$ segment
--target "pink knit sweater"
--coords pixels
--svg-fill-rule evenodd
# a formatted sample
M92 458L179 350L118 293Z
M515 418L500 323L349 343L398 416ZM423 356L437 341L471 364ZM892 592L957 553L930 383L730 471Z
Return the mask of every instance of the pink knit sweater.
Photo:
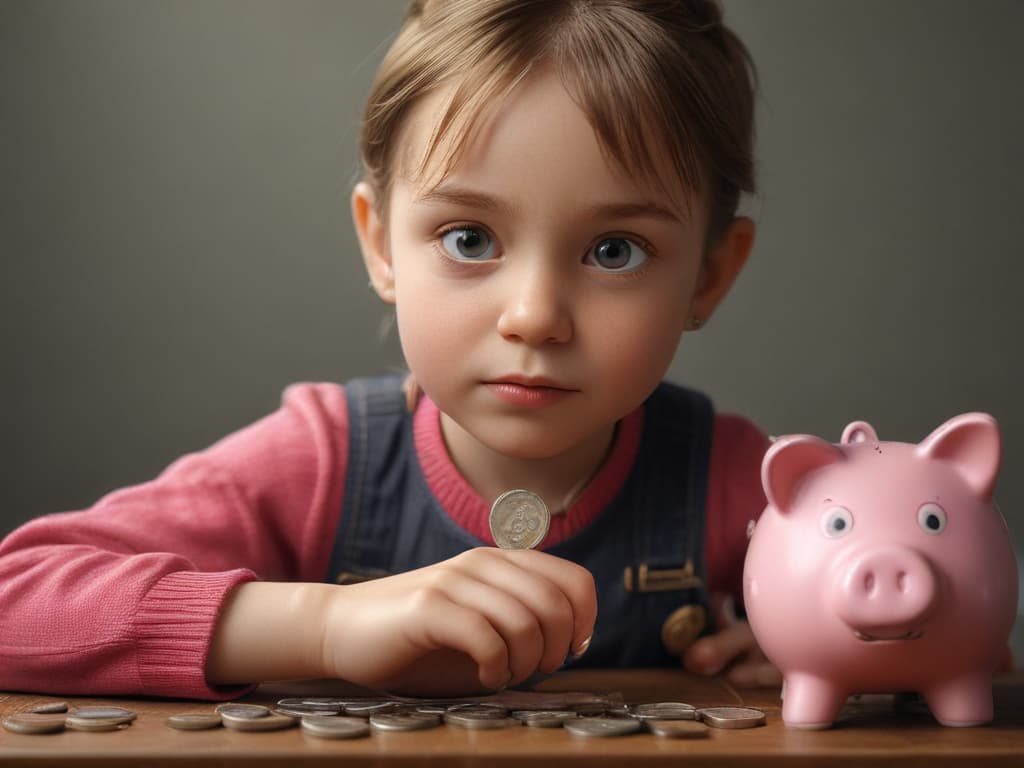
M242 688L210 688L204 677L205 662L220 606L230 589L245 580L324 581L343 499L348 447L348 416L344 388L335 384L297 384L286 390L281 409L204 450L177 460L154 481L112 492L87 510L42 516L13 532L0 545L0 689L91 695L128 694L220 699L236 696ZM748 421L735 416L717 414L713 433L705 544L710 589L739 595L748 520L758 517L765 504L758 473L768 439ZM445 451L436 405L424 398L415 414L415 440L420 462L432 491L454 520L486 543L491 543L487 520L489 505L462 478ZM554 544L590 522L625 480L641 435L641 415L638 410L620 424L611 456L572 508L554 520L546 545Z

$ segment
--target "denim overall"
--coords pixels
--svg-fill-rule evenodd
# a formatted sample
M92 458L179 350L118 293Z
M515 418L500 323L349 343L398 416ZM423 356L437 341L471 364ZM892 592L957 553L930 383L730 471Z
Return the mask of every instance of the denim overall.
M597 625L588 651L581 659L567 662L566 667L631 667L678 666L679 660L664 649L661 639L662 625L669 614L684 604L702 604L708 616L703 540L704 513L713 413L709 399L698 392L663 382L644 404L640 447L630 474L611 504L584 528L545 552L582 564L594 575L598 598ZM355 380L346 383L349 410L350 448L343 506L328 573L330 581L354 581L407 571L448 559L468 549L486 545L450 519L431 492L422 473L415 450L412 425L399 375ZM676 574L676 579L659 578L659 574Z

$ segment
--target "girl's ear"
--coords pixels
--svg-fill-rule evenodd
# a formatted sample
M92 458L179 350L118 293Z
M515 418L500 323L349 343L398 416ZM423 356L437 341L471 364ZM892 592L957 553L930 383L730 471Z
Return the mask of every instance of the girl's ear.
M365 265L369 275L371 284L381 299L387 303L393 304L395 299L394 276L390 253L387 247L386 227L378 212L374 192L367 182L358 182L353 190L351 198L352 214Z
M717 243L705 257L697 282L697 287L690 306L689 316L698 320L700 325L705 324L730 289L746 262L754 243L755 227L753 220L747 217L735 217Z

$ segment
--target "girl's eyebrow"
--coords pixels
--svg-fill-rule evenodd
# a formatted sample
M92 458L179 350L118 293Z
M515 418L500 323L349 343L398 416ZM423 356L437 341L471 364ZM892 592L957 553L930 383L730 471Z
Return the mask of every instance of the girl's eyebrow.
M519 207L508 201L483 192L448 184L433 187L420 194L413 202L432 204L450 204L498 213L508 216L512 216L519 212ZM584 215L594 218L647 218L682 224L680 216L665 207L652 202L610 202L590 205L581 209Z

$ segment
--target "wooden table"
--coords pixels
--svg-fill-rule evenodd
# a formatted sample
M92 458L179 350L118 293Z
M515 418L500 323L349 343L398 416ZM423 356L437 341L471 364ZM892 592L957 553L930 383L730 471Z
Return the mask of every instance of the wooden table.
M144 699L64 698L73 705L102 704L125 706L139 713L135 724L121 731L104 733L67 732L42 736L19 735L0 730L0 766L103 765L187 766L191 768L234 765L347 766L612 766L698 765L777 766L983 766L1024 766L1024 671L996 679L996 719L989 726L961 729L940 727L922 707L888 696L870 696L848 702L836 726L823 732L786 729L781 722L777 690L736 691L721 681L698 678L681 671L647 670L593 670L561 673L540 683L538 691L620 692L627 702L681 700L700 706L739 704L764 708L768 719L766 726L747 730L708 730L706 738L669 740L644 733L616 738L580 738L561 730L520 727L497 731L468 731L447 726L419 732L374 733L368 738L346 741L315 740L296 729L264 733L245 733L223 729L195 732L175 731L163 723L168 715L185 711L212 711L211 703ZM287 695L352 695L353 689L329 682L264 685L245 700L270 704ZM58 697L0 693L0 715L23 711Z

